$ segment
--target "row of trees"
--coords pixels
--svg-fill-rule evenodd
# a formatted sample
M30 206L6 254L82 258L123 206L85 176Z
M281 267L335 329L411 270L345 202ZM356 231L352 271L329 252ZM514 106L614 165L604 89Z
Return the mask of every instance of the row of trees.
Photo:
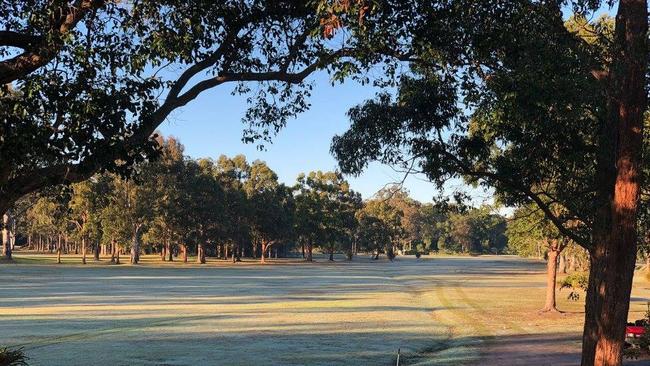
M311 261L314 248L327 252L332 260L335 252L344 252L350 257L360 251L373 252L377 259L382 252L392 259L397 251L424 252L442 250L450 252L501 252L506 246L504 217L491 213L488 207L464 210L458 208L444 209L432 204L423 204L409 197L407 192L394 186L380 190L373 198L363 201L359 193L354 192L339 173L318 171L299 175L295 185L290 187L278 182L278 176L262 161L249 162L241 155L230 158L223 155L215 161L208 159L189 159L183 155L183 147L175 138L159 139L162 157L156 161L139 164L133 179L125 179L113 174L99 174L86 181L24 198L16 205L14 218L19 232L30 248L43 251L56 251L60 262L62 252L81 253L83 264L91 251L96 261L103 255L110 255L113 262L120 263L120 252L129 249L131 263L138 263L141 252L157 252L165 260L172 260L175 253L187 261L188 252L196 253L198 263L205 263L206 254L239 261L242 256L259 257L263 263L270 254L285 255L290 250L299 250L307 261Z

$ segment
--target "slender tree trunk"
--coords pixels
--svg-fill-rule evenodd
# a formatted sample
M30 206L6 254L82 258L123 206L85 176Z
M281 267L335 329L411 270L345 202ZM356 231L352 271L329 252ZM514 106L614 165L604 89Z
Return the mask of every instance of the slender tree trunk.
M332 245L330 245L329 250L330 248L329 253L329 261L334 261L334 246Z
M183 263L187 263L188 260L187 255L187 246L185 244L181 244L182 258Z
M167 245L168 261L171 262L173 261L173 252L171 242L170 243L168 240Z
M59 234L57 240L57 264L61 264L61 257L62 247L61 238L61 234Z
M86 264L87 263L86 256L86 240L85 236L82 236L81 240L82 248L82 264Z
M305 251L305 246L304 241L301 243L301 247L302 257L304 259L306 258Z
M232 263L236 263L237 257L237 248L235 243L232 243L233 247L231 253L231 257Z
M161 253L160 251L161 259L164 263L167 259L167 246L165 241L163 241L161 248Z
M10 220L10 215L8 211L3 214L2 237L3 255L6 260L12 260L12 252L11 248L9 228Z
M590 251L591 266L585 311L585 325L583 339L582 366L622 366L622 355L636 256L637 235L636 226L640 181L639 168L642 148L643 126L643 115L646 109L645 80L647 56L646 40L648 23L647 0L621 0L618 5L614 41L614 54L609 83L609 104L610 114L608 122L610 145L603 146L614 164L601 170L606 173L613 172L610 177L602 175L603 190L611 203L600 209L594 226L604 223L593 236L594 244ZM610 191L610 178L615 183Z
M547 275L546 296L545 305L541 311L544 312L558 311L556 307L556 287L559 251L556 249L551 247L548 252L547 269Z
M115 264L119 265L120 263L120 259L121 249L118 242L116 241L114 246L115 256Z
M260 262L263 263L265 263L265 261L267 245L266 241L263 240L261 243L261 258Z
M307 256L306 260L309 262L312 262L313 260L313 243L310 238L310 240L307 243Z

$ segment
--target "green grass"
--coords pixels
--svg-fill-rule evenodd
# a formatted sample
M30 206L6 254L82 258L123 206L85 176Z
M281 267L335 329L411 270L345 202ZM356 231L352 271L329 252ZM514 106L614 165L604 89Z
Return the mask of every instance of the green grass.
M250 261L233 265L227 261L211 260L205 265L161 262L157 256L144 256L141 265L108 265L107 260L82 266L78 256L65 256L63 265L57 265L55 256L17 255L14 263L0 265L0 326L0 345L23 347L34 365L393 365L398 347L402 351L402 365L463 365L490 364L491 350L505 347L523 337L551 338L566 334L557 344L573 352L578 350L583 303L567 301L561 291L558 306L567 313L538 315L544 296L544 263L508 257L429 257L419 260L403 257L392 263L361 258L352 263L341 261L332 264L322 259L312 265L295 260L277 260L266 266ZM631 318L642 316L649 293L641 278L635 287Z

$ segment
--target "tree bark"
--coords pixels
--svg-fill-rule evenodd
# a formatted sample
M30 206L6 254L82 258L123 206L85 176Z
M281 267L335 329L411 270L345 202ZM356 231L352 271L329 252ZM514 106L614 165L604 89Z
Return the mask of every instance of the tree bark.
M260 263L266 263L265 259L266 255L267 246L267 242L263 240L261 243L261 258Z
M9 235L9 231L10 215L7 210L3 215L2 231L2 235L3 255L6 260L12 260L12 253L10 240Z
M187 246L185 244L181 244L182 258L183 263L187 263L188 259L187 254Z
M87 263L86 256L86 239L83 235L81 239L82 247L82 264L86 264Z
M585 307L585 323L583 337L582 366L622 366L622 354L635 264L637 239L636 226L640 180L640 164L643 130L643 115L646 109L645 79L647 55L646 41L648 16L646 0L620 0L618 10L614 38L614 54L609 83L609 113L606 133L611 143L601 147L608 155L599 164L610 162L614 164L600 168L602 175L597 178L607 201L598 211L594 225L593 246L590 250L591 267Z
M167 247L166 241L163 241L161 248L161 253L160 251L161 259L164 263L166 261Z
M137 264L139 263L140 247L140 231L141 225L139 224L134 226L131 250L130 263L133 264Z
M101 247L99 242L97 241L94 246L94 261L99 261L100 259L100 253Z
M558 244L552 244L548 250L547 271L547 276L546 295L545 304L541 311L544 312L558 311L556 307L556 285L558 264L559 250L556 248Z
M197 263L201 264L205 264L206 263L205 252L205 248L203 243L199 243L198 245L197 252Z
M61 257L62 247L61 238L61 234L59 234L57 240L57 264L61 264Z
M313 261L313 243L310 239L307 243L307 256L306 261L311 262Z

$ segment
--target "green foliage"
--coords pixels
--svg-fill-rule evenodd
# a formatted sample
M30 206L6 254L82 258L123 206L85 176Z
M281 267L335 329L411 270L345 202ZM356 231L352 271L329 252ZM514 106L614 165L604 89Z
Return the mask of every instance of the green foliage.
M0 366L28 366L27 362L29 358L25 354L23 348L14 349L10 349L6 347L0 349Z
M566 277L559 283L560 287L560 290L565 289L569 289L568 299L574 301L578 301L580 298L580 293L587 291L588 281L588 273L584 272L576 272L571 274Z
M560 231L578 243L588 245L590 228L600 202L596 197L594 170L606 108L602 85L592 75L595 66L605 68L608 61L597 44L588 42L566 28L559 9L539 3L515 2L506 7L493 2L445 3L431 9L418 9L419 15L410 14L410 9L395 7L393 16L415 19L408 27L414 59L413 73L401 77L395 92L384 92L350 110L351 128L333 140L332 149L343 172L358 174L373 160L406 169L412 168L423 173L441 188L452 178L462 178L466 183L494 189L500 203L512 206L539 205ZM563 210L556 212L549 206L549 201L561 205ZM599 37L607 26L594 26Z
M315 71L327 69L337 81L358 74L390 57L350 57L357 45L354 35L362 31L355 17L346 18L346 33L352 39L335 44L322 35L322 20L328 9L313 1L259 0L213 2L201 0L179 1L81 1L72 6L67 2L39 0L0 3L2 35L0 39L0 107L2 123L0 134L4 137L0 143L0 194L1 210L23 195L48 186L85 180L97 172L107 171L123 175L130 174L133 166L159 153L154 131L173 111L188 104L204 91L226 84L232 85L233 93L247 96L249 107L244 114L245 142L270 140L294 116L307 109L312 85L304 80ZM59 14L53 22L51 14Z

